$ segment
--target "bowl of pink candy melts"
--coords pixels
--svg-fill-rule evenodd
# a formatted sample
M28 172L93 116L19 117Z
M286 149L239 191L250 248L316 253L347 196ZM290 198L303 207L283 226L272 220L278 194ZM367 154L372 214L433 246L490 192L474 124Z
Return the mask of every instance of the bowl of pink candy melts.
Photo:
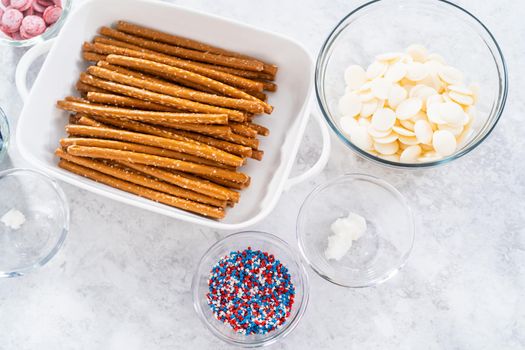
M41 41L48 39L56 35L69 10L70 4L70 0L0 0L0 43L13 46L29 46Z

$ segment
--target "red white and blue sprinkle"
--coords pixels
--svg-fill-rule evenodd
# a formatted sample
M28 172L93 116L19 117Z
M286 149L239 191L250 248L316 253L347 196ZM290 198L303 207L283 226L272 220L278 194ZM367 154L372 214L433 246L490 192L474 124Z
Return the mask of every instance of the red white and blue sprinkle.
M289 316L294 302L295 292L288 269L277 259L271 254L257 250L253 250L249 247L242 251L233 251L228 255L221 258L211 271L208 283L209 289L207 296L208 304L217 319L232 327L234 331L245 335L258 334L265 334L281 327Z

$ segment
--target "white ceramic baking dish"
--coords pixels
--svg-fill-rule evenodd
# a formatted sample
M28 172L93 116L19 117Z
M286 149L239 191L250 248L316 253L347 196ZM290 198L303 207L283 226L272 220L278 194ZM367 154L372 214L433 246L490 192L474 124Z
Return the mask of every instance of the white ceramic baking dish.
M17 128L17 145L22 155L37 168L63 181L116 200L182 220L220 229L240 229L254 224L268 215L275 206L283 190L318 173L325 165L329 154L330 144L328 132L323 122L318 122L323 138L323 150L317 164L299 177L288 179L310 114L310 98L313 82L313 63L309 55L300 44L282 36L229 20L189 10L161 2L133 0L112 0L110 6L107 0L92 0L86 2L71 13L57 38L34 47L20 60L16 74L17 87L25 103ZM251 187L243 191L240 203L234 208L229 210L226 218L220 221L211 220L129 194L92 181L60 169L53 153L58 144L59 139L65 136L64 128L68 119L68 114L55 108L55 102L74 92L74 85L80 73L86 67L81 58L81 44L93 38L99 27L111 24L121 19L210 43L218 46L252 55L276 64L280 67L277 82L280 90L269 98L275 108L272 116L263 116L257 121L271 129L271 136L262 139L261 148L266 152L262 163L253 160L242 170L252 177ZM48 51L48 55L29 94L26 85L26 76L31 63L39 56Z

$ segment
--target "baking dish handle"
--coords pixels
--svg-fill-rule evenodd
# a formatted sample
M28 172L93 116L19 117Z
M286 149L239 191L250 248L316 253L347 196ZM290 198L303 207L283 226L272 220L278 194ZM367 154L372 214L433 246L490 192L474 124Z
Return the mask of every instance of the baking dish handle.
M27 86L27 76L29 69L36 59L49 51L54 42L54 38L46 41L36 45L31 48L23 55L18 64L16 68L15 78L15 82L18 92L20 96L24 102L29 94L29 90Z
M309 169L303 173L297 176L288 179L285 184L284 191L288 191L290 189L294 186L300 183L308 180L313 177L317 175L323 170L327 163L330 155L331 149L331 144L330 135L327 126L322 118L319 113L313 112L311 114L318 123L319 125L319 129L321 132L323 142L322 149L320 156L316 163Z

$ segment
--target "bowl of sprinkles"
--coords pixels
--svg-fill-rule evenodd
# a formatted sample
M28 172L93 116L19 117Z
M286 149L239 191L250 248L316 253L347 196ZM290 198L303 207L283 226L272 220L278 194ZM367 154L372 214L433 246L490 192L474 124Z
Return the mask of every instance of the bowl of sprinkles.
M214 244L202 257L192 282L194 306L200 318L217 337L230 344L243 347L259 347L271 344L286 336L295 328L305 311L308 302L309 288L307 273L299 257L286 242L271 234L262 232L247 231L230 235Z

